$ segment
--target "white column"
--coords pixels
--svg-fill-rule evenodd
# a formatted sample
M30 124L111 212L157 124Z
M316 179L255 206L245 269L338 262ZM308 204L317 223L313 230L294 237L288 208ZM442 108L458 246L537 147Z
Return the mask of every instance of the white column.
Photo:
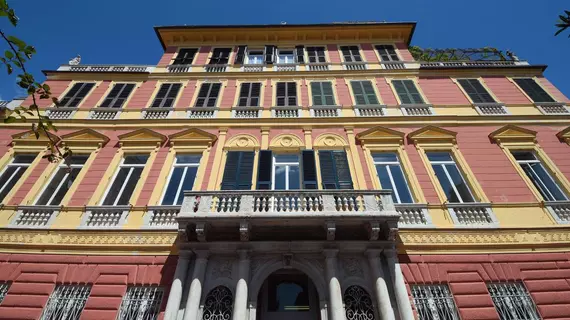
M191 253L187 251L181 251L179 254L178 260L175 272L165 310L165 315L164 320L176 320L181 301L183 291L183 287L187 274L190 258Z
M389 249L385 249L384 252L388 265L393 283L394 291L396 298L396 302L397 302L401 320L414 320L414 317L410 301L406 287L404 279L397 257L397 250L393 248Z
M330 310L329 313L331 317L331 320L345 320L345 314L343 304L342 292L340 284L336 274L338 274L337 267L338 264L337 259L338 249L325 249L324 252L326 259L326 274L328 282Z
M375 284L374 288L378 307L380 315L382 320L394 320L395 318L394 311L391 305L389 293L381 263L380 265L380 254L382 250L372 249L366 251L368 258L369 264Z
M238 274L239 278L236 286L235 293L233 312L232 316L232 320L246 320L247 312L248 291L248 287L250 268L250 263L249 254L248 250L238 250L239 258Z
M187 301L184 315L183 320L196 320L197 318L202 292L202 286L207 265L209 252L206 250L197 250L193 252L196 254L196 259L195 263Z

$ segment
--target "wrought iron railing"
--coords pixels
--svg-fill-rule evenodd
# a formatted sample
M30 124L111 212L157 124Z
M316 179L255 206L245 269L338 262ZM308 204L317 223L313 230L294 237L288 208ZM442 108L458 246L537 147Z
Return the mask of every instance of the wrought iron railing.
M146 320L157 319L160 312L160 306L163 300L164 290L162 287L152 286L134 286L129 287L123 299L117 316L117 320Z
M487 287L496 309L501 319L514 319L537 320L541 319L536 309L536 307L524 285L520 282L513 282L511 283L491 283L487 285Z
M91 291L91 285L58 285L52 293L49 298L41 316L40 319L45 320L70 319L79 319Z

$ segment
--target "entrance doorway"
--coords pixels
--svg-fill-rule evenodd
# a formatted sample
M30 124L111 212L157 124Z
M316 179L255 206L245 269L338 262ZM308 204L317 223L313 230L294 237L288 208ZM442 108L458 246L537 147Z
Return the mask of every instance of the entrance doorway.
M299 271L292 269L281 269L271 274L264 282L258 295L257 319L262 320L320 320L320 311L318 294L313 283L307 275Z

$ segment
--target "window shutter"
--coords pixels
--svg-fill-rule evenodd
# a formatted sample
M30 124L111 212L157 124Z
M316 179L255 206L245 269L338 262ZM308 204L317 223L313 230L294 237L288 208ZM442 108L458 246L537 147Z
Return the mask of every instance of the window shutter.
M416 87L415 84L412 80L407 80L405 81L404 82L405 86L411 98L413 104L422 104L425 102L424 101Z
M251 86L249 98L249 105L252 106L259 106L259 100L261 92L261 83L252 83Z
M367 103L363 88L361 82L362 81L351 81L351 84L354 96L355 101L357 105L366 105Z
M315 154L313 150L302 150L302 158L303 180L303 189L318 189L317 182L317 177L315 159Z
M174 103L179 91L181 84L172 84L168 93L167 94L166 98L163 103L161 107L168 108L173 107Z
M181 65L192 64L194 57L197 52L197 49L181 49L176 57L173 62L173 65Z
M290 106L297 106L297 94L296 89L297 91L297 86L296 82L291 82L287 83L287 105Z
M247 46L238 46L238 50L234 61L234 64L243 64L245 57Z
M332 83L330 82L323 82L325 83L321 83L322 89L322 91L324 98L325 105L332 106L336 105L335 104L334 94L333 92Z
M257 190L270 190L272 183L272 174L273 160L272 151L268 150L261 150L259 153L258 174L257 176L258 180L257 185Z
M229 151L228 153L221 186L221 190L247 190L251 189L251 183L253 167L254 152L250 151L247 152L243 151Z
M286 83L280 82L281 83L277 83L276 92L276 98L277 106L285 106L286 104Z
M319 156L320 168L322 184L323 189L339 189L337 183L337 178L336 171L334 166L333 151L323 151L319 150Z
M112 103L119 94L123 88L124 84L115 84L112 89L103 102L103 103L99 106L104 108L113 106L112 105Z
M94 86L94 83L76 83L70 90L61 101L59 106L64 107L77 107L81 101L89 92Z
M121 108L123 104L126 100L134 88L135 84L115 84L112 89L103 102L100 107Z
M195 107L204 107L205 105L206 100L208 96L208 93L212 84L213 83L203 83L198 94L198 96L195 103Z
M474 103L493 103L496 101L492 97L483 86L477 79L462 79L458 81Z
M241 86L240 90L240 94L238 102L238 106L246 106L248 105L248 101L251 83L242 83Z
M371 81L362 81L361 84L363 90L363 94L366 100L366 103L370 105L375 105L379 104L379 102L373 87L373 85Z
M412 80L394 80L393 83L396 91L400 99L402 104L423 104L424 101Z
M273 64L274 60L274 56L275 46L271 45L266 45L265 48L265 63L268 64Z
M350 50L348 46L343 46L341 47L341 51L343 55L343 57L345 62L352 62L352 58Z
M311 82L311 86L312 98L313 105L323 105L324 101L323 102L321 83L319 82Z
M528 96L535 102L555 102L555 100L545 91L536 83L534 79L515 79L515 81Z
M399 59L393 46L389 45L378 45L377 44L376 49L382 61L399 61Z
M296 53L296 62L300 64L304 64L304 46L297 46L295 47Z
M308 47L307 49L308 61L309 63L313 63L317 62L317 56L316 47Z
M216 106L216 102L221 88L221 84L219 83L211 83L210 90L208 94L208 96L206 106L208 107L212 107Z
M331 82L311 82L311 86L313 101L313 105L323 105L334 106L335 102L334 95Z
M334 151L333 154L337 176L338 186L339 189L353 189L352 179L351 177L350 168L348 162L347 156L345 151Z

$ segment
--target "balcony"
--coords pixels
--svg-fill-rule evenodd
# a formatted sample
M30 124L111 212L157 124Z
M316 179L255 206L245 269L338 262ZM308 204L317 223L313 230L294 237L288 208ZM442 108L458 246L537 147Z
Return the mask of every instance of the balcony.
M187 117L190 119L202 119L215 118L219 109L220 108L214 107L193 107L187 109Z
M293 63L289 63L287 64L274 64L274 69L275 71L284 72L288 72L297 71L297 64Z
M154 71L155 67L146 65L61 65L56 71L79 72L117 72L140 73L150 73Z
M330 69L331 63L327 63L326 62L322 63L307 63L306 66L308 71L327 71Z
M169 118L172 113L174 112L174 108L146 108L141 110L141 118L144 119L164 119Z
M498 223L489 203L448 203L447 207L454 223L458 227L488 227L497 227Z
M179 230L188 241L241 241L304 240L394 240L397 229L397 222L400 216L395 210L389 190L362 191L358 190L305 190L273 191L247 190L241 191L225 190L227 191L186 192L181 211L178 217Z
M75 107L49 107L51 108L46 108L45 115L51 120L56 120L71 119L77 110L77 108Z
M426 116L435 115L435 113L433 109L433 106L428 104L401 104L400 107L403 114L403 115L408 116Z
M354 107L355 115L359 117L379 117L384 115L385 113L384 109L386 108L386 105L355 105Z
M507 109L503 104L497 103L476 103L474 106L480 115L509 115L509 113Z
M548 201L544 203L546 207L549 212L558 223L563 224L570 224L570 201Z
M310 113L311 117L319 118L323 118L340 117L341 113L341 106L335 106L337 105L329 106L319 105L315 105L310 107Z
M180 73L191 72L192 70L192 65L170 65L166 67L166 70L171 73Z
M300 118L302 114L301 106L273 106L271 109L271 113L273 118Z
M535 103L536 106L543 114L548 115L566 115L570 114L570 109L564 103L556 102L551 102L547 103Z
M205 72L226 72L228 67L228 65L226 64L222 65L212 64L208 64L210 65L205 65L204 68Z
M350 71L357 70L366 70L367 68L367 62L344 62L342 63L344 71L345 70L352 70Z
M61 206L19 206L16 214L12 220L9 226L13 228L46 228L50 226L54 219L59 213L61 209Z
M263 72L265 69L265 65L263 64L244 64L241 71L246 72Z
M121 109L115 108L107 108L97 107L99 108L94 108L89 111L88 119L97 120L112 120L117 119L121 112Z
M232 118L250 119L255 118L259 118L261 117L262 109L261 107L235 107L233 108L232 109Z
M508 60L504 61L496 60L498 61L488 60L479 60L477 61L433 61L429 62L423 61L419 64L421 68L430 68L439 67L450 68L473 67L503 67L522 66L526 66L531 65L526 61L520 61Z

